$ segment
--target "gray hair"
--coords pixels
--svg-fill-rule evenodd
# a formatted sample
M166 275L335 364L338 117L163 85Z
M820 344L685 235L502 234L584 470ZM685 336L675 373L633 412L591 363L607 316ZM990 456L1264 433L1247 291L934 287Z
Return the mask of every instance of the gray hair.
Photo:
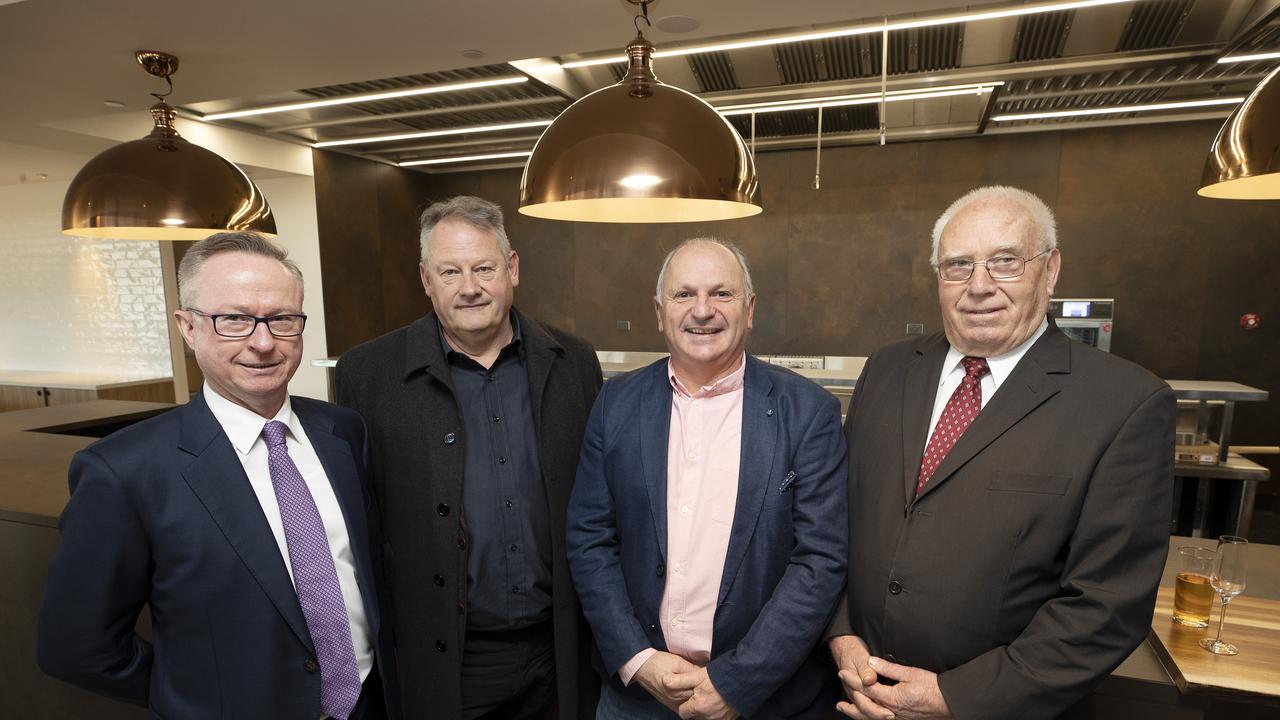
M288 256L285 250L257 233L243 231L217 233L195 243L184 254L177 272L180 306L188 309L194 304L194 281L205 262L215 255L231 252L239 252L268 257L281 263L295 277L300 293L304 292L304 279L300 269Z
M935 223L932 234L932 244L931 265L937 267L939 260L939 248L940 238L946 227L956 214L973 204L981 202L1002 201L1010 202L1021 206L1026 212L1033 225L1033 231L1041 252L1057 249L1056 221L1052 210L1037 196L1025 190L1008 186L983 186L970 191L952 203L942 214Z
M420 237L421 259L424 266L428 266L428 242L431 232L441 223L448 220L454 220L466 223L474 228L492 232L497 240L499 248L504 260L509 257L512 249L504 227L503 211L499 205L479 197L462 195L453 197L447 200L434 203L424 210L420 217Z
M664 298L663 291L669 266L674 256L681 250L688 246L696 244L707 244L719 246L729 251L735 258L742 272L744 280L744 300L751 297L754 293L754 287L748 262L743 252L733 243L719 238L709 237L696 237L682 241L667 254L661 266L656 285L655 298L660 304L664 304Z

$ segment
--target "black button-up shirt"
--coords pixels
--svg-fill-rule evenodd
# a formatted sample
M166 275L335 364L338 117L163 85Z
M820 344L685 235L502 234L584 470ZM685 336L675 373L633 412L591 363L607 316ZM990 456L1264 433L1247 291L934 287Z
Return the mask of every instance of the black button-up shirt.
M511 313L512 339L489 368L485 368L465 354L452 349L441 332L441 341L464 422L465 453L463 503L469 550L468 562L467 627L474 630L506 630L523 628L552 618L552 579L550 514L538 456L536 432L520 327L517 318Z

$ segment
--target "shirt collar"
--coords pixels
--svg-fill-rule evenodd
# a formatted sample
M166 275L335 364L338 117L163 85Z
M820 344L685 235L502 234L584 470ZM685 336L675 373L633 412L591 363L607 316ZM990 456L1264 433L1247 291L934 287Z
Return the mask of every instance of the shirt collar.
M268 421L256 413L232 402L220 395L206 382L203 387L203 392L206 403L234 447L240 455L247 455L260 436L263 428ZM287 396L280 409L271 420L281 421L288 427L288 431L295 439L301 436L300 422L292 411L290 400Z
M1048 320L1044 319L1032 336L1010 351L1001 355L987 358L988 365L994 384L997 389L1013 371L1024 354L1044 333L1048 327ZM945 378L961 367L961 362L965 356L953 346L949 348L948 352L944 361L942 378Z
M692 398L709 398L729 393L742 388L745 375L745 361L746 355L744 351L741 362L735 370L711 385L703 386L693 393L689 392L679 380L672 369L670 362L668 362L668 373L670 382L675 392L685 397Z
M520 347L520 343L522 338L522 333L519 319L513 308L509 312L509 320L512 330L512 337L510 341L503 349L504 353L509 348L514 347ZM443 326L438 324L438 331L442 352L447 359L451 353L459 352L452 348L447 339L444 332Z

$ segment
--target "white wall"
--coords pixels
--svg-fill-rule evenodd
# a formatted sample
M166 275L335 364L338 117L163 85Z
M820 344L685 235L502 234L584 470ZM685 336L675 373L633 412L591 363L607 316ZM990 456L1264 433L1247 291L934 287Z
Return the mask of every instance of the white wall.
M168 377L171 371L159 250L156 242L84 240L61 234L61 206L68 182L46 183L0 186L0 369L75 371L136 378Z

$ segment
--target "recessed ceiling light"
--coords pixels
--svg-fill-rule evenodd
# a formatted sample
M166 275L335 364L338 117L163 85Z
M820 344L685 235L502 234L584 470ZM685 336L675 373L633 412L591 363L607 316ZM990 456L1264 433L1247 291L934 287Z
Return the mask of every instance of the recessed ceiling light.
M338 97L319 100L285 104L202 115L201 120L211 121L324 107L376 101L389 99L466 90L527 82L528 78L524 76L519 76L433 85L383 92Z
M103 105L109 108L118 109L126 107L126 103L116 100L103 100Z
M1059 111L1053 111L1000 115L994 116L992 120L998 122L1007 122L1027 120L1137 112L1145 112L1210 106L1233 105L1243 101L1244 97L1229 97L1198 100L1136 105L1089 108Z
M1226 63L1231 63L1261 61L1275 59L1280 59L1280 51L1276 52L1267 52L1251 54L1220 57L1216 62L1221 64Z
M879 103L881 99L881 93L877 92L852 94L726 106L716 108L723 116L734 116L754 113L758 114L776 112ZM1003 81L985 82L917 89L888 91L884 96L885 102L893 102L989 93L993 88L1003 85Z
M1069 0L1065 2L1052 2L952 15L946 15L885 23L871 23L834 29L765 37L666 50L658 50L653 53L654 58L671 57L825 39L933 26L1079 9L1091 7L1134 2L1139 0ZM563 63L562 67L566 69L624 62L628 59L622 54Z
M681 15L671 15L658 19L655 23L655 27L660 30L667 33L677 34L690 32L696 29L700 26L700 22L693 18Z
M484 160L526 157L530 155L530 151L498 153L464 156L448 157L427 159L423 160L407 161L398 163L399 167L404 167L478 161Z
M318 148L396 141L464 134L494 132L515 129L535 127L544 127L550 125L553 121L548 119L535 121L500 124L483 126L460 127L420 132L350 138L341 140L325 141L313 143L313 147Z

